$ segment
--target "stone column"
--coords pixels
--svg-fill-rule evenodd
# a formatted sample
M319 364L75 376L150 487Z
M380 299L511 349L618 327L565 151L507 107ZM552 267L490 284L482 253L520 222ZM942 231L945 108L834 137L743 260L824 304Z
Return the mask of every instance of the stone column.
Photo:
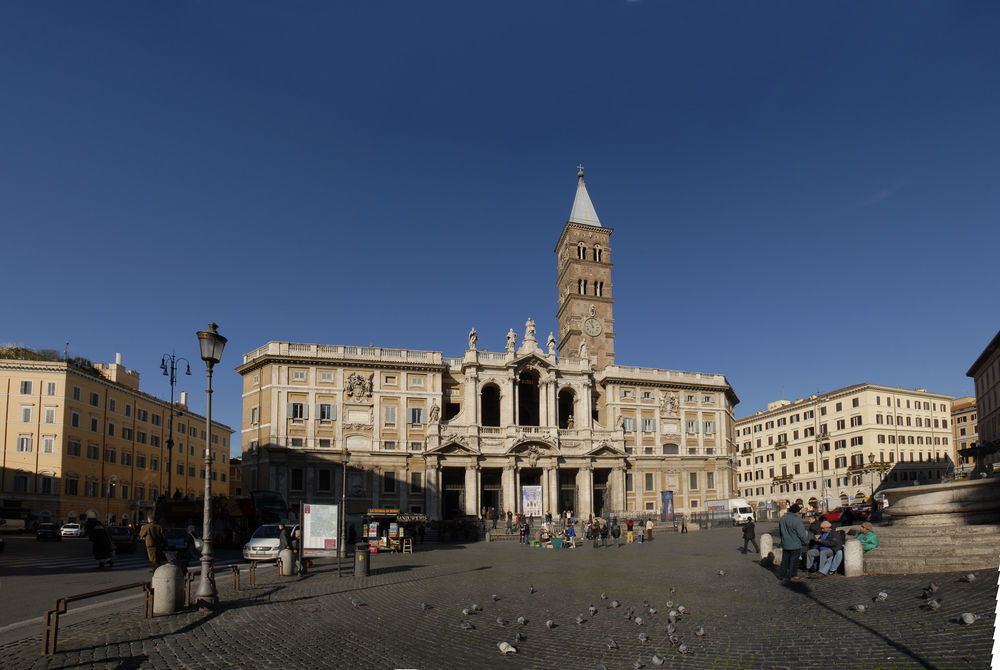
M467 370L465 375L464 404L462 410L467 418L467 422L473 425L480 425L479 391L476 371L474 370Z
M380 471L378 467L373 467L370 473L370 478L372 485L371 503L372 507L377 508L379 507L379 500L381 485Z
M516 487L514 465L508 464L503 467L501 484L502 486L502 494L504 511L510 510L512 512L516 512L516 505L517 501L515 493Z
M611 498L612 503L610 511L624 511L625 504L624 491L624 467L619 464L612 471L609 483L612 485Z
M428 460L425 466L425 497L427 505L428 520L440 520L442 516L441 509L443 497L443 492L441 488L441 472L439 464L436 460L432 461Z
M521 505L521 497L520 493L521 487L521 476L520 469L516 461L513 467L514 485L514 499L513 512L518 513L522 512Z
M407 464L402 472L402 480L397 482L399 489L399 508L401 512L409 512L409 466Z
M588 463L583 465L578 469L576 479L578 509L574 510L576 517L586 519L594 513L592 508L593 506L592 494L593 480L593 472L591 464Z
M478 468L473 464L468 464L465 470L465 514L478 517L480 513L476 488L476 484L478 479Z

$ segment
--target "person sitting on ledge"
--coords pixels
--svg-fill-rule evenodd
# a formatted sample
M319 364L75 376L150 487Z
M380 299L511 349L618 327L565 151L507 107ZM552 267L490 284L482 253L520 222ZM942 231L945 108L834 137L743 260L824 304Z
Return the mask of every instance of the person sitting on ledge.
M821 525L820 534L816 535L810 542L810 547L806 553L806 568L811 572L814 566L819 562L819 570L811 573L810 578L823 578L835 574L843 558L843 548L844 538L841 532L832 530L832 523L824 520Z
M856 539L860 542L865 553L879 546L878 538L875 532L874 533L872 522L866 521L861 524L861 532L856 535Z

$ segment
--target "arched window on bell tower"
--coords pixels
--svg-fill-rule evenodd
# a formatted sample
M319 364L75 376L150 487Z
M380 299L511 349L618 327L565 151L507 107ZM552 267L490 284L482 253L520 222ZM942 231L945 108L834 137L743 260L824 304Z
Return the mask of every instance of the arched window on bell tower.
M593 260L596 262L602 262L602 248L598 245L593 248Z
M586 247L583 242L579 242L577 246L577 258L582 260L586 260Z

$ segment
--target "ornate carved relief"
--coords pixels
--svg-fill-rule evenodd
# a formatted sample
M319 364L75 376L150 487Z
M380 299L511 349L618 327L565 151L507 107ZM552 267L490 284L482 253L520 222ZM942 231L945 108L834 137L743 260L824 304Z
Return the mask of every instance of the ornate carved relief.
M371 373L367 378L357 373L351 373L345 382L345 394L357 401L362 401L365 399L370 399L372 395L374 373Z

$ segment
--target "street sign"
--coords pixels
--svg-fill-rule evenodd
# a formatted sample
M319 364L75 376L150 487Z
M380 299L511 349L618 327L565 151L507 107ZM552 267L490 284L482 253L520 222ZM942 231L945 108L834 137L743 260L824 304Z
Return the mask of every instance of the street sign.
M302 556L338 556L339 510L337 505L320 505L308 503L303 505L302 534Z

